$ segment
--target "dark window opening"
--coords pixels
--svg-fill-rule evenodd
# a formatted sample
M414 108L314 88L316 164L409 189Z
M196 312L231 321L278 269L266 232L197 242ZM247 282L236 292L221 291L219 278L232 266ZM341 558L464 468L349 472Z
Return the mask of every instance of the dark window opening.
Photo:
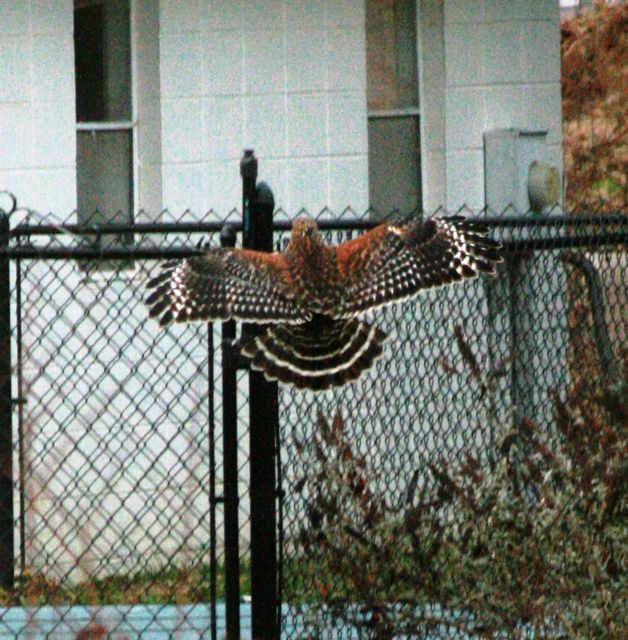
M74 14L74 21L75 35L74 39L76 86L76 107L77 121L81 122L90 121L103 121L105 115L104 106L103 13L103 8L100 4L77 9Z
M127 225L133 223L133 140L131 66L130 11L129 0L76 0L75 5L74 26L77 130L77 222L90 226L103 226L117 224ZM132 233L125 232L120 234L106 234L98 238L99 246L130 245L133 241ZM109 263L104 268L110 268L113 264Z

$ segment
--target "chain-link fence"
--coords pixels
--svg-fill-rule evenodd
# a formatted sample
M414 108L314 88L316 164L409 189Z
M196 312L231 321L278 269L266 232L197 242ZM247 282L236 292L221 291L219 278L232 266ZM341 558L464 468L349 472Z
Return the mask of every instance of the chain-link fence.
M159 219L165 233L156 235L154 223L143 235L141 217L135 227L134 246L128 247L128 231L97 238L31 213L11 230L11 249L33 253L37 258L12 257L10 302L14 416L13 460L15 531L15 588L3 592L2 603L26 606L19 615L9 608L0 612L0 633L22 633L31 628L65 639L87 625L93 616L113 633L134 637L147 627L168 634L178 631L224 634L224 606L218 604L224 595L224 566L222 482L222 430L220 426L221 378L212 325L160 329L147 319L144 284L158 261L137 259L138 251L152 251L155 258L170 252L192 253L199 240L215 242L224 219L210 214L203 219L176 220L164 213ZM246 420L243 414L238 425L240 452L237 463L241 481L241 508L246 515ZM75 260L79 253L105 245L110 252L121 251L119 260ZM248 543L247 517L241 517L240 547L245 551ZM99 609L64 609L71 604L97 605ZM8 557L11 578L14 558ZM54 613L42 605L56 605Z
M500 216L462 211L491 221L491 236L502 241L506 258L496 277L429 291L415 300L374 313L377 323L393 336L377 364L357 381L319 394L279 387L279 583L282 638L474 637L528 635L579 623L576 607L622 618L613 601L626 553L625 534L618 522L625 506L621 497L609 506L620 472L617 452L626 448L621 391L626 379L626 216L567 216L558 211L543 218L507 212ZM225 553L237 546L240 594L249 595L248 378L246 370L237 371L237 454L224 453L221 325L177 325L163 330L147 318L144 286L160 258L190 255L200 240L217 246L223 219L211 213L198 220L187 214L176 220L164 213L155 221L135 222L132 247L106 242L105 260L85 259L100 252L98 232L29 215L11 226L9 247L10 299L1 301L10 312L13 418L12 449L13 557L5 558L0 605L0 636L37 630L62 639L102 625L112 637L225 637ZM328 241L337 243L373 224L349 210L337 217L325 211L318 219ZM224 539L225 474L237 467L236 508L239 536ZM572 539L592 512L600 519L588 540ZM290 216L276 212L276 246L284 245ZM576 580L582 550L591 551L584 583ZM242 636L247 638L250 610L245 602L240 609ZM596 435L585 442L578 430ZM237 212L227 218L241 225Z
M626 298L625 220L614 219L617 243L605 239L611 220L574 226L563 216L547 220L501 219L492 234L504 241L508 257L497 278L429 292L415 301L377 314L377 321L394 336L385 355L367 376L343 390L313 395L281 390L282 435L286 499L284 505L284 599L291 607L285 614L286 627L298 627L306 638L596 637L621 637L628 619L605 600L612 594L620 599L621 569L628 551L625 526L614 541L607 539L625 516L620 461L626 452ZM583 532L596 517L604 523L589 539ZM578 476L590 463L596 469L586 482ZM575 430L589 431L581 442ZM597 483L599 503L592 497Z

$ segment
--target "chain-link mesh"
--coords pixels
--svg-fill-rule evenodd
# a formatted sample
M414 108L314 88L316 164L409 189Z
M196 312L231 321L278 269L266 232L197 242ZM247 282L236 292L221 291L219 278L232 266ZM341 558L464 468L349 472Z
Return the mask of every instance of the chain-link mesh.
M554 607L585 596L554 585L555 574L575 569L534 526L538 516L554 537L557 530L551 518L564 510L567 528L580 522L566 506L579 506L566 468L586 459L584 443L574 454L569 426L576 419L610 447L626 442L610 403L626 380L626 228L620 217L585 220L554 215L546 225L527 224L526 217L507 211L490 233L504 243L506 259L497 277L430 291L413 301L373 313L372 319L392 336L376 366L354 383L319 394L280 387L280 447L282 482L282 638L469 637L501 633L506 637L564 624ZM40 257L11 259L12 349L15 399L14 476L16 586L1 593L0 612L0 633L17 634L36 628L62 639L89 625L103 625L115 637L137 637L143 632L211 637L211 603L216 603L217 638L224 636L224 554L222 489L221 364L219 326L176 326L163 330L146 317L144 285L157 262L137 257L141 248L172 249L195 246L200 239L219 244L207 224L220 220L212 214L198 220L188 214L160 233L137 233L123 262L89 263L72 259L72 249L98 240L44 229L45 219L13 233L12 247L41 246ZM238 457L242 594L248 594L248 413L246 371L239 371ZM364 228L350 209L339 218L356 226L324 232L329 242L339 242ZM602 544L604 571L626 551L620 535L614 552ZM606 458L596 467L601 482L614 473L613 451L604 448ZM594 574L612 595L616 577ZM45 257L60 246L70 251L64 260ZM333 225L338 219L326 210L319 219ZM564 537L557 541L566 555L573 550ZM286 232L276 232L277 247L286 242ZM217 586L210 584L213 553ZM531 566L512 564L519 553ZM243 637L246 633L247 608L243 608Z
M167 636L180 632L209 634L212 629L209 602L223 598L224 550L223 546L221 388L219 325L176 326L163 330L147 319L144 285L159 261L135 259L130 255L120 260L18 259L11 262L11 298L14 388L17 403L14 456L16 523L16 586L13 592L2 592L2 604L19 604L27 607L19 614L9 608L0 612L0 633L22 634L33 628L57 638L70 638L93 619L117 637L135 637L143 631L155 630ZM126 245L115 240L117 236L74 235L72 226L63 234L54 219L31 214L22 223L34 232L14 230L14 247L40 247L43 252ZM176 226L165 233L136 235L133 251L149 248L168 250L195 246L201 240L216 245L219 237L202 228L208 224L220 228L225 218L211 213L199 220L187 213L177 222L165 211L157 223ZM247 419L243 411L239 417L239 487L241 498L241 550L248 548ZM216 638L224 635L224 607L217 605ZM212 525L215 533L215 593L211 583ZM79 611L64 605L96 605ZM234 211L226 220L240 220ZM216 499L212 503L212 472Z
M546 227L519 218L508 223L508 213L493 231L509 251L497 277L428 292L414 301L374 314L375 321L394 337L380 362L356 383L324 393L299 393L283 386L280 392L285 489L284 520L284 628L297 629L303 638L426 638L595 636L601 629L626 629L627 617L605 599L621 592L619 566L628 550L625 528L611 541L625 508L612 501L621 500L621 460L626 451L626 326L627 306L625 230L610 247L602 240L610 228L600 224L570 226L570 217L556 218ZM579 539L591 508L609 527L588 539ZM591 498L592 488L578 474L595 459L597 476L588 479L600 487L600 503ZM588 568L591 580L582 579L586 557L600 555ZM572 429L588 429L591 440L580 442Z

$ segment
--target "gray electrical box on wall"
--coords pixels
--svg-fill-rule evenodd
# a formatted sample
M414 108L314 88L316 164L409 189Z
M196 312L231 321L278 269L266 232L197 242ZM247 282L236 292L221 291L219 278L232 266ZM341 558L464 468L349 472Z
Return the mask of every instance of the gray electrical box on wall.
M558 170L548 163L548 154L546 144L547 131L532 131L511 128L488 131L484 135L485 187L485 204L493 212L500 213L511 206L520 214L530 212L541 213L548 207L558 204L560 197L560 183Z

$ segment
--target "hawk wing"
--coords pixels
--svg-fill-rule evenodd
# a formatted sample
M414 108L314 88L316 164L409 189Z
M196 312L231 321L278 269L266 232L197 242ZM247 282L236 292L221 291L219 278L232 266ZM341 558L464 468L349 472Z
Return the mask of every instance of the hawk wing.
M278 253L267 253L236 248L215 248L202 255L183 260L164 263L159 275L148 282L147 287L151 292L146 300L150 317L159 317L159 323L163 326L172 322L201 321L224 321L232 318L259 323L277 323L298 324L308 321L311 316L295 302L289 288L289 273L283 256Z
M480 222L468 220L459 216L424 221L417 221L401 226L383 224L357 238L335 247L341 286L343 293L339 307L334 307L333 316L339 318L353 316L367 310L409 298L423 290L475 277L481 272L494 273L494 263L501 261L499 243L485 237L489 229Z

